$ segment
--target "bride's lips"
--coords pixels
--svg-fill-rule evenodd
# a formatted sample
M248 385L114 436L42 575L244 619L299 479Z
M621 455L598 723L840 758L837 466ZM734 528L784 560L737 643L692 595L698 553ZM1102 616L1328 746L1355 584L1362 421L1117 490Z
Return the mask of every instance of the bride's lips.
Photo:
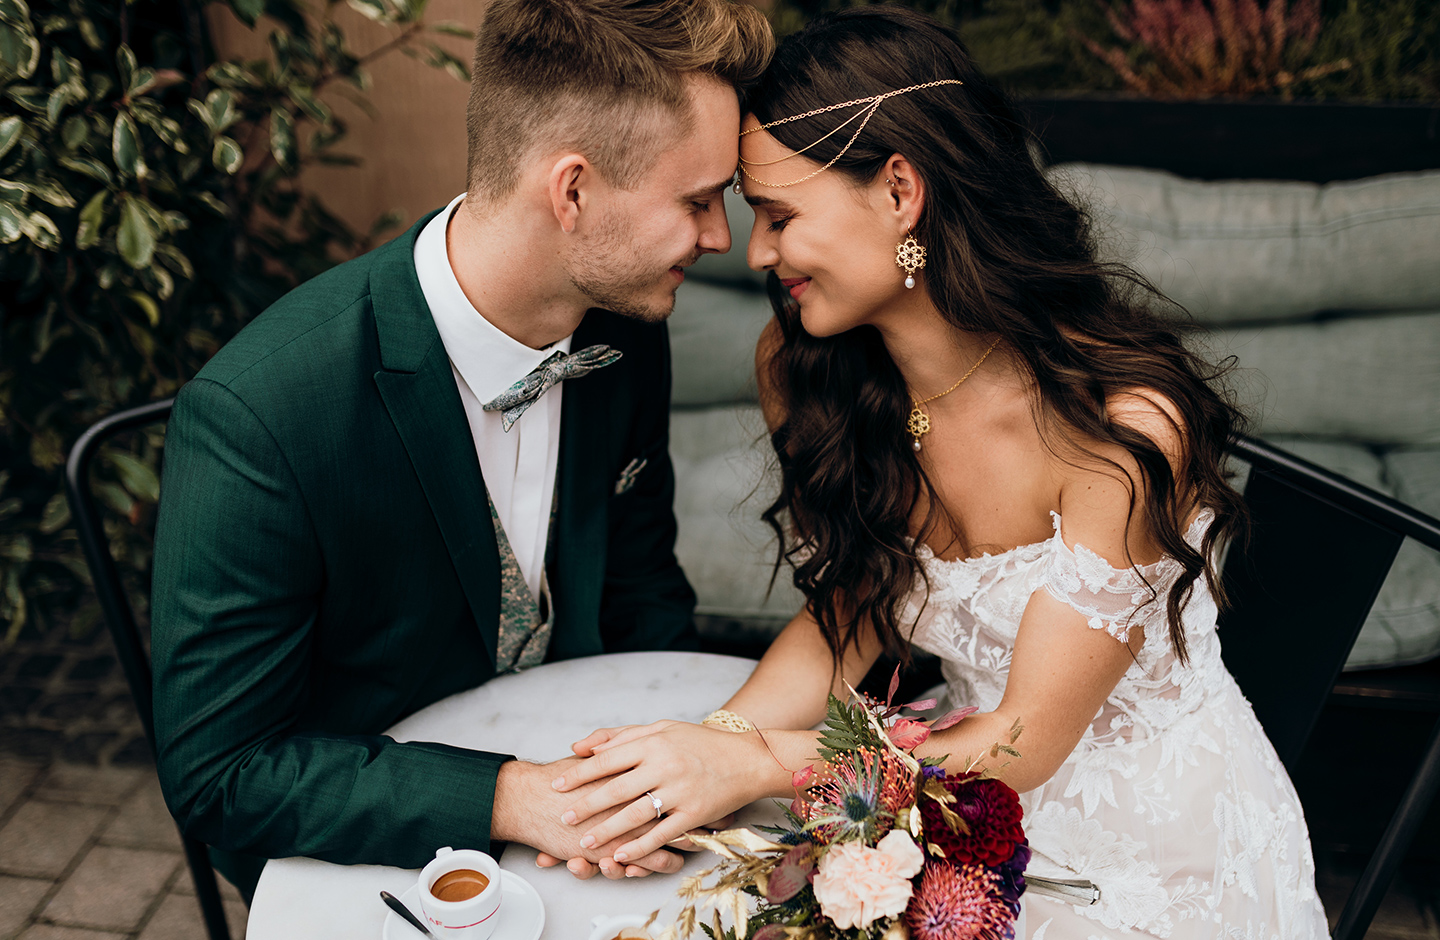
M800 296L808 286L811 279L808 277L800 277L796 278L784 278L779 281L789 292L794 299L798 300Z

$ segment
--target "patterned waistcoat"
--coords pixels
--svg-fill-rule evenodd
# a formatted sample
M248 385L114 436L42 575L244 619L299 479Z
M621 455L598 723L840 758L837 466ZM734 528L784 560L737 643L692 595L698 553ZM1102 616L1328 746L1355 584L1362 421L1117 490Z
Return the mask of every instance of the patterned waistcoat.
M531 593L493 503L487 491L487 498L501 562L501 597L496 659L496 674L521 671L541 664L545 659L554 623L554 605L551 598L547 571L542 571L538 601ZM558 485L552 498L544 565L548 570L553 553Z

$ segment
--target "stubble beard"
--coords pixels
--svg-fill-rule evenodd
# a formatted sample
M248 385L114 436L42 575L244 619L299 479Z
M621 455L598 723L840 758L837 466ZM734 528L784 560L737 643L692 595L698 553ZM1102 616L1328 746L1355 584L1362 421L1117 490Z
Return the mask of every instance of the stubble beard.
M646 323L659 323L667 319L674 310L675 294L672 289L663 301L649 301L646 295L653 295L659 286L652 270L641 270L633 261L642 256L638 245L625 237L626 225L615 219L595 233L590 248L574 257L571 264L569 274L572 285L596 307Z

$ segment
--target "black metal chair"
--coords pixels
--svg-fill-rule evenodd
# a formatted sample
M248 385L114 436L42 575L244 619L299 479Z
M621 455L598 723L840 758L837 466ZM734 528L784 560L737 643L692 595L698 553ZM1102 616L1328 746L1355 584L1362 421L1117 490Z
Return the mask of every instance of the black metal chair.
M114 414L96 423L82 434L70 452L66 467L65 486L77 533L94 584L94 588L143 725L146 737L154 753L152 676L148 652L109 546L90 484L90 467L101 446L118 434L167 420L174 402L171 398ZM180 836L210 940L231 940L216 877L205 845L180 832Z
M1292 776L1327 700L1440 712L1440 678L1409 683L1390 681L1384 673L1340 675L1342 667L1406 536L1440 552L1440 521L1261 441L1244 438L1232 445L1232 454L1252 465L1244 496L1254 522L1250 541L1232 546L1221 577L1233 603L1219 623L1224 658ZM1440 725L1437 721L1418 767L1336 924L1334 940L1357 940L1365 934L1440 786Z

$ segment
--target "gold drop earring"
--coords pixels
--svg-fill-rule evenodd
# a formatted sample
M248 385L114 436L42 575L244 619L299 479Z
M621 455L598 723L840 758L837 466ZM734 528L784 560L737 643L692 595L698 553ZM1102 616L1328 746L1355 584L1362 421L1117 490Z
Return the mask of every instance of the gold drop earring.
M924 268L926 264L926 249L917 242L911 230L907 230L907 236L896 248L896 264L906 272L904 284L907 289L913 289L915 285L914 273Z

